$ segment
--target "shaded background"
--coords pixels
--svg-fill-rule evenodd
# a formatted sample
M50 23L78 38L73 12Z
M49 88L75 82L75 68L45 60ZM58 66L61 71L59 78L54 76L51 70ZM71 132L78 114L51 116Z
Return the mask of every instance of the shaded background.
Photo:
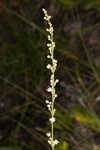
M47 138L45 134L49 131L50 127L48 120L50 116L45 103L45 99L50 99L50 95L46 91L49 84L49 77L50 73L46 70L46 66L48 63L47 57L48 51L46 46L47 40L47 34L44 29L47 28L47 24L44 22L43 17L42 8L45 8L52 17L52 22L55 30L54 35L55 43L56 41L55 56L58 61L58 67L56 72L56 76L60 81L56 88L58 95L55 103L56 111L55 136L61 143L56 148L56 150L100 150L100 1L98 0L24 0L0 0L0 150L48 150L50 148L47 142Z

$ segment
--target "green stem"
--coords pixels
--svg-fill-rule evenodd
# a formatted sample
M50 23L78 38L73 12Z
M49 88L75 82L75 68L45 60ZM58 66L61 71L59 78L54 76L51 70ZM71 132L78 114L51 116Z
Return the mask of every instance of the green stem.
M53 145L54 137L53 138L54 131L54 127L53 122L51 126L52 138L52 150L54 150L54 143Z

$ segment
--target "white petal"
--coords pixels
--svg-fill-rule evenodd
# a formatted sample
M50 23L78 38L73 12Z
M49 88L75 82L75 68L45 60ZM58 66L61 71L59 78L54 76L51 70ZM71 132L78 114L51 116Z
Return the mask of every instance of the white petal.
M48 100L44 101L47 103L45 104L49 104L49 101Z
M51 135L51 133L49 132L45 134L47 135L45 136L50 137Z
M57 145L59 142L56 138L54 141L54 145Z
M50 69L51 67L51 65L49 63L47 66L47 69Z
M49 92L53 91L52 90L52 88L50 87L46 90Z
M54 123L55 122L55 118L53 117L49 119L51 123Z

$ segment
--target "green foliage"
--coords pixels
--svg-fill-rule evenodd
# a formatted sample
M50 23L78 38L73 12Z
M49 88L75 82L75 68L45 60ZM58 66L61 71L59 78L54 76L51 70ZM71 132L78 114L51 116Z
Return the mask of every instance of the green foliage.
M98 8L99 8L100 4L100 1L96 0L95 1L93 0L56 0L56 1L61 3L62 4L66 6L77 7L75 6L81 5L85 8L88 9L95 8L93 7Z
M100 132L100 119L98 115L92 110L87 109L89 110L82 108L84 107L76 106L75 106L72 111L72 115L73 114L75 119L81 124L87 124L88 125L99 132Z
M74 129L73 123L72 122L73 120L69 113L65 112L61 112L61 110L59 109L56 110L56 115L58 120L56 124L56 128L61 129L61 125L62 127L64 125L67 129L72 130Z
M21 150L21 148L19 147L12 147L8 146L6 147L0 147L0 150Z
M65 5L75 6L79 3L77 1L73 0L56 0L59 2Z
M69 144L65 142L61 142L58 146L56 146L55 150L70 150L69 145Z

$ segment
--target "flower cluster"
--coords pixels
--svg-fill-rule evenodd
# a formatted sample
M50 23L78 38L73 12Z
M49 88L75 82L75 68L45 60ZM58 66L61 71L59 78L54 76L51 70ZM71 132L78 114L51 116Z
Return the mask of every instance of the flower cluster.
M49 27L45 30L49 33L48 38L49 43L47 43L47 46L49 50L49 55L46 57L51 60L51 64L48 64L46 68L50 70L51 72L50 81L50 85L47 89L47 92L51 93L52 100L51 101L47 100L45 101L47 105L47 107L50 112L51 116L49 120L51 124L51 134L50 132L46 134L49 138L48 143L51 145L52 149L53 150L54 150L55 145L56 145L60 142L56 139L54 139L54 123L56 120L54 116L55 114L56 109L54 107L55 98L57 97L56 90L55 92L55 88L56 84L60 81L57 79L55 79L55 73L57 65L57 61L54 57L54 53L55 43L53 40L53 32L54 30L50 20L51 18L51 16L48 16L47 12L44 8L43 11L44 13L45 17L44 15L44 20L46 20L48 24Z
M54 146L58 144L59 142L57 139L53 140L53 143L52 140L51 133L49 131L46 135L48 136L46 137L50 137L49 138L48 142L49 144Z

